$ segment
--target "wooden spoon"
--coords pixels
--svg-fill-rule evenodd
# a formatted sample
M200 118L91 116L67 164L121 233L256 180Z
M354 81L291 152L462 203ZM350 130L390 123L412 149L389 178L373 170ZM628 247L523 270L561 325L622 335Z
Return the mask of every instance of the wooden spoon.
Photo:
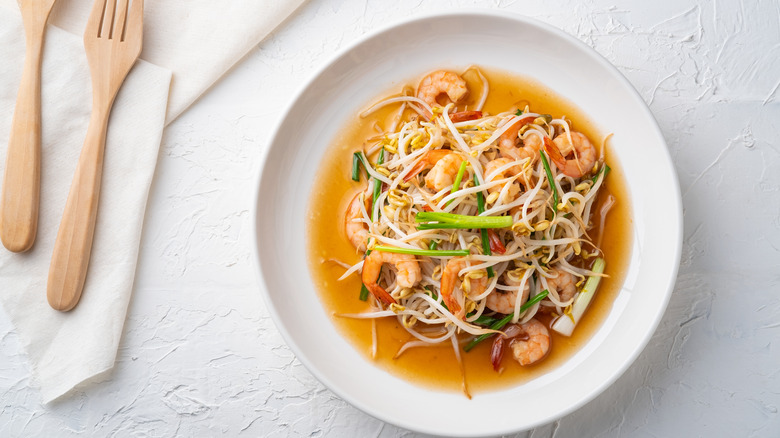
M35 241L37 230L40 190L41 128L41 87L40 78L42 54L46 24L55 0L18 0L25 28L26 49L22 79L18 93L8 146L5 172L0 199L0 240L7 249L14 252L21 252L29 250Z

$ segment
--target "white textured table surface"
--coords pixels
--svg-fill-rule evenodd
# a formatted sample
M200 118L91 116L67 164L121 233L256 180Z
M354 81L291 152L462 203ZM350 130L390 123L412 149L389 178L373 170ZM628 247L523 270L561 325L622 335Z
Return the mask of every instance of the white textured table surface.
M680 273L671 302L658 331L640 357L618 381L588 405L554 423L518 436L780 436L780 184L780 3L776 0L754 2L669 0L653 2L575 1L311 1L234 69L200 101L166 130L148 209L135 287L114 371L49 405L43 406L17 336L4 314L0 314L0 436L138 435L143 436L413 436L409 432L371 418L336 397L305 370L282 341L257 292L250 257L250 193L259 156L290 97L310 75L340 49L367 32L410 15L444 9L481 7L523 13L556 26L586 42L618 67L647 101L664 133L679 175L685 211L685 235Z

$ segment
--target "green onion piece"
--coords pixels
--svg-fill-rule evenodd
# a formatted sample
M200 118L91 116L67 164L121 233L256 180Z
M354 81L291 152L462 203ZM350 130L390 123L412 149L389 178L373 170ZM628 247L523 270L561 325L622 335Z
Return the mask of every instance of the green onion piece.
M490 326L497 321L498 321L498 319L490 316L482 315L470 323L474 324L477 324L485 326Z
M515 115L518 116L522 115L523 113L523 111L519 109L517 111L516 109Z
M558 208L558 193L556 185L555 185L551 170L545 154L544 152L540 151L541 158L549 184L553 191L554 212L557 212Z
M415 218L416 222L423 222L418 225L418 230L441 229L468 229L491 228L509 228L514 224L511 216L499 216L495 217L459 215L450 213L434 212L419 212Z
M372 221L378 221L379 209L376 202L381 192L381 187L382 182L378 179L374 177L374 188L372 202ZM379 153L377 162L377 166L383 164L384 160L384 147L382 147Z
M478 211L481 215L485 210L485 200L484 195L482 191L478 192L477 191ZM476 173L473 178L473 179L475 186L479 186L479 181L476 175Z
M429 250L436 250L437 247L439 243L437 240L431 240L429 244Z
M468 163L464 160L465 161L462 161L452 187L451 192L451 193L455 193L458 190L465 172ZM448 205L453 201L451 200L446 204Z
M552 329L566 336L570 336L576 325L580 320L593 297L601 279L600 274L604 273L605 265L605 261L601 258L597 258L594 262L593 267L590 269L596 274L589 277L581 291L577 294L571 307L570 318L565 315L558 318L553 324Z
M489 239L487 231L488 230L484 228L480 230L481 234L482 247L484 255L492 255L492 252L490 248ZM492 278L495 274L491 266L487 267L488 278Z
M361 287L359 299L363 301L367 301L369 295L369 291L368 290L364 284L361 284Z
M512 225L507 225L503 222L495 224L486 223L486 224L475 222L444 223L432 222L428 222L424 223L418 224L418 230L448 229L468 229L491 228L507 228Z
M376 245L373 250L395 253L417 255L424 256L439 257L462 256L468 256L470 253L468 249L460 250L434 250L416 249L392 247L390 246Z
M364 153L361 151L362 152L358 152L354 153L357 154L365 170L367 180L370 179L370 174L368 171L369 166L368 160Z
M487 255L492 255L492 252L490 248L489 238L487 230L487 229L482 228L484 229L479 230L481 231L481 236L483 252Z
M533 305L545 298L549 293L547 289L545 289L539 294L533 297L519 308L521 313L522 313ZM479 336L466 345L464 351L468 352L481 342L489 337L494 335L494 333L487 333ZM489 328L492 330L499 330L512 320L513 314L510 314L492 324Z
M492 255L490 248L488 237L487 230L483 228L480 230L481 234L483 251L485 255ZM477 194L478 211L481 215L485 210L485 200L483 192L479 191ZM486 270L489 278L496 276L492 267L493 266L489 266ZM477 177L475 173L473 179L475 186L479 186L479 182Z
M352 180L355 181L359 181L360 179L360 166L362 159L361 160L361 155L359 152L355 152L353 155L352 172Z
M603 174L604 172L604 178L606 178L606 176L609 172L612 169L605 163L600 172L599 172L592 178L592 182L595 184L602 172Z

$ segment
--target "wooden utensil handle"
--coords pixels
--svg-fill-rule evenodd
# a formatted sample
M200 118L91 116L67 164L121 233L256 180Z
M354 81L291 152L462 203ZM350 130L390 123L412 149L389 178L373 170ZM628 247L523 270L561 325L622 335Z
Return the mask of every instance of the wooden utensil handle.
M40 74L43 34L41 29L41 36L28 36L25 62L9 139L0 203L0 240L7 249L14 252L25 252L33 246L37 231L40 191L41 131L41 95Z
M84 285L91 252L100 192L108 117L110 109L105 110L94 107L86 138L78 163L67 200L55 243L48 279L47 296L50 306L56 310L65 311L71 310L79 301Z

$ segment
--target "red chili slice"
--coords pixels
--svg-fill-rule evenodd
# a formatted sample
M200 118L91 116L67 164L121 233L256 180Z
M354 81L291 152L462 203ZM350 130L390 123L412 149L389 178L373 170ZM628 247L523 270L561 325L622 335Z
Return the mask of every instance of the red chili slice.
M491 252L499 254L503 254L506 252L506 248L497 234L492 230L487 230Z
M465 121L478 119L482 117L482 111L460 111L462 112L457 112L450 115L451 121L455 123Z
M494 336L494 340L491 349L491 354L490 356L491 362L495 371L498 372L500 368L501 362L503 358L504 352L504 336L498 334Z

